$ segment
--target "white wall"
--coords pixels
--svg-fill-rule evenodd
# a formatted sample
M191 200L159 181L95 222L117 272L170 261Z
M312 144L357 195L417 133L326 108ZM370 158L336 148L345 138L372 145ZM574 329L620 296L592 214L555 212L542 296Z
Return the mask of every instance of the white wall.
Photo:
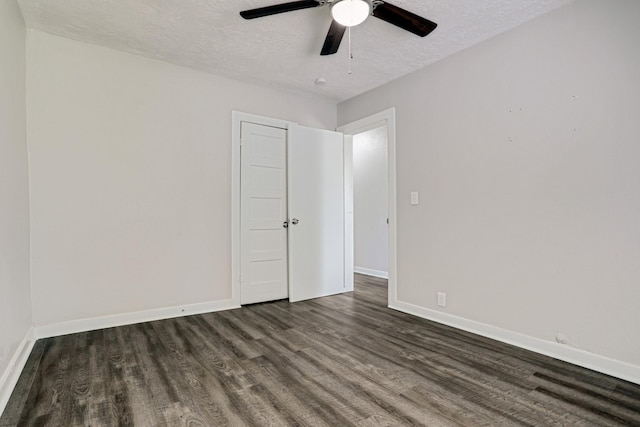
M388 275L388 211L387 130L386 125L353 135L353 171L354 237L354 261L356 272L384 276Z
M8 385L16 367L11 365L15 362L22 343L31 327L32 317L30 294L29 253L29 194L25 94L25 27L15 0L2 0L0 4L0 413L12 385Z
M307 98L218 77L172 65L30 30L27 39L27 63L29 138L31 168L32 286L35 324L39 326L87 318L229 299L231 295L231 194L231 110L237 110L296 121L301 124L332 129L336 124L336 105L316 98Z
M572 346L631 366L640 382L640 219L640 29L640 2L633 0L579 0L511 31L337 106L341 125L395 105L397 121L398 251L398 300L432 313L443 311L465 321L477 322L551 343L560 332ZM443 309L436 306L436 291L448 292L448 306ZM420 206L409 206L409 191L420 191Z

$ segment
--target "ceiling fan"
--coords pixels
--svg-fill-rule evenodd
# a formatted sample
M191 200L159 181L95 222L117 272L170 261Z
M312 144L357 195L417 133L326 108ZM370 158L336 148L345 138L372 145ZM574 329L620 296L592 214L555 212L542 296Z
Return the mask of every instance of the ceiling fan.
M331 55L337 52L347 27L355 26L361 23L370 15L397 26L421 37L425 37L437 27L436 23L382 0L300 0L242 11L240 15L246 19L253 19L303 9L312 8L320 6L330 5L333 19L321 50L321 55Z

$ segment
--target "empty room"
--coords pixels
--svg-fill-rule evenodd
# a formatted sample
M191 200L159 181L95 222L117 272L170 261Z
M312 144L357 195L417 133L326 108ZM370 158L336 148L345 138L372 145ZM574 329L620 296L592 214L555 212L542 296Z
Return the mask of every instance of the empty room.
M398 425L463 426L640 425L640 2L636 0L419 1L415 0L215 0L0 0L0 426L263 426L267 425L352 426Z

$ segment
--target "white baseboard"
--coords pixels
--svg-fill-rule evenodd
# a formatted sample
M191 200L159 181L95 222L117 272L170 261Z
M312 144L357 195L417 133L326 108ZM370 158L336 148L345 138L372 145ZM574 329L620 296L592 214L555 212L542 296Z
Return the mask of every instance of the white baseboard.
M17 383L21 373L23 370L35 342L34 329L30 328L12 356L7 367L0 377L0 414L2 414Z
M354 272L370 276L382 278L386 279L390 278L388 272L384 271L375 270L367 268L361 267L356 267L358 266L354 267Z
M155 309L137 312L76 320L41 326L36 326L35 331L35 338L39 339L81 332L145 322L191 315L234 309L241 307L230 300L224 300Z
M399 301L390 302L388 307L397 310L482 336L493 339L551 357L612 376L635 383L640 385L640 366L630 364L555 342L543 340L497 327L415 305Z

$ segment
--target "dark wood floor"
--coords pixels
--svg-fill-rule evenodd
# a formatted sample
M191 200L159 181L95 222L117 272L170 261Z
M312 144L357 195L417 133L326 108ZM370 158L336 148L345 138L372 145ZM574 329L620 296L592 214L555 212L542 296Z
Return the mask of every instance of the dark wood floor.
M640 425L640 386L577 367L530 352L387 309L385 280L356 276L356 292L292 304L285 301L253 305L241 309L81 333L38 341L7 407L0 419L0 425L101 426L217 426L272 425L349 426L390 425L467 426Z

